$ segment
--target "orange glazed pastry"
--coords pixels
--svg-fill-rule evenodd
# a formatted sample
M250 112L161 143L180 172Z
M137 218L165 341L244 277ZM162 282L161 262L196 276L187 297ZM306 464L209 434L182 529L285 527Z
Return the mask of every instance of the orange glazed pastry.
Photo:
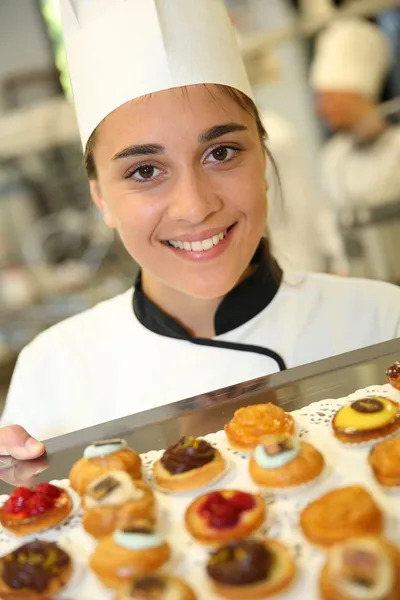
M257 540L249 538L226 544L213 552L210 557L207 567L207 572L215 592L222 597L234 600L243 600L262 599L283 592L288 589L294 578L296 570L294 562L287 548L275 540L265 539Z
M380 443L371 449L368 460L376 479L382 486L389 487L396 487L400 486L400 438L393 438Z
M154 573L150 574L145 574L137 576L125 586L120 591L115 600L196 600L197 598L195 594L185 582L175 577L174 577Z
M83 458L74 464L72 468L69 477L71 486L81 497L85 493L87 486L97 478L110 471L120 470L125 471L129 474L132 479L142 479L141 466L141 460L138 454L133 450L128 447L126 441L121 439L109 439L95 442L85 449Z
M313 545L327 547L351 537L372 534L380 534L383 527L383 516L381 511L374 501L371 495L361 486L349 486L331 491L309 504L300 514L300 525L305 536Z
M161 491L170 492L181 492L195 490L205 486L213 481L217 478L224 472L226 465L225 461L220 452L211 445L205 440L190 436L183 437L176 443L168 448L154 466L153 471L154 480L157 486Z
M387 370L386 375L387 380L395 389L400 391L400 361L397 361Z
M88 487L82 501L83 507L85 511L83 517L83 528L96 539L109 535L116 529L122 529L130 524L135 519L144 518L154 522L156 518L156 508L154 495L148 485L142 480L133 481L125 471L111 471L92 482Z
M90 567L102 583L107 587L121 590L123 585L128 584L133 577L140 574L152 572L162 567L170 558L170 549L167 543L156 533L153 522L138 520L128 527L121 530L117 530L110 536L103 538L99 543L90 560Z
M0 558L0 599L5 600L42 600L55 596L68 582L72 574L72 566L70 558L67 553L54 543L36 540L21 546L12 552Z
M236 449L244 452L253 450L263 437L271 434L288 432L292 435L295 431L295 422L292 416L279 407L271 403L254 405L240 408L236 411L232 420L225 425L225 432L231 446Z
M324 459L320 452L310 444L286 433L265 436L257 446L249 463L249 469L251 477L258 485L274 489L282 489L295 488L311 482L321 474L325 465Z
M398 548L391 544L376 537L360 537L350 539L333 546L329 551L327 561L322 570L320 581L320 589L323 600L400 600L400 553Z
M186 512L185 519L186 528L189 532L199 543L207 545L217 545L225 542L242 538L249 535L261 526L265 518L265 505L261 496L236 490L221 490L200 496L190 504Z
M37 533L54 527L67 518L73 507L72 499L67 491L63 489L48 483L42 483L31 489L24 487L19 487L14 489L10 497L0 509L0 522L3 527L17 536L24 536Z
M350 444L358 444L381 439L391 435L400 429L400 405L396 402L384 397L372 396L357 400L346 405L339 410L333 418L332 425L335 437L342 442Z

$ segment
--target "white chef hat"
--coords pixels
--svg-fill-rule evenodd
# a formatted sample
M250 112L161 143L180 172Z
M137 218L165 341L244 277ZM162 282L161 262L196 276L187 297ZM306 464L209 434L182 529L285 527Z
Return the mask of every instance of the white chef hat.
M78 121L83 147L85 147L90 135L103 119L114 110L128 101L151 93L176 87L205 83L226 85L237 89L252 97L252 93L235 35L223 0L60 0L64 40Z
M372 98L376 98L380 92L391 63L391 54L389 44L384 34L373 24L358 18L348 18L331 23L320 35L317 41L314 60L311 69L311 86L318 91L348 91L357 92Z

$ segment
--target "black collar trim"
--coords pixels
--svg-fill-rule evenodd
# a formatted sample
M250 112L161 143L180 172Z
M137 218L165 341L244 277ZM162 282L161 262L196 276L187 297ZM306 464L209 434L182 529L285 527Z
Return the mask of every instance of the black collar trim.
M280 287L282 280L282 271L276 262L271 260L265 244L261 242L251 262L255 267L254 272L246 279L231 291L222 301L215 314L215 328L216 336L220 336L241 326L256 316L273 301ZM141 278L141 272L139 272L135 284L135 289L133 297L133 309L136 317L143 326L154 333L167 337L189 341L195 344L219 347L234 350L252 352L268 356L277 362L280 370L286 369L286 365L281 357L272 350L260 347L227 342L221 340L197 338L192 337L188 332L171 317L162 312L143 292Z

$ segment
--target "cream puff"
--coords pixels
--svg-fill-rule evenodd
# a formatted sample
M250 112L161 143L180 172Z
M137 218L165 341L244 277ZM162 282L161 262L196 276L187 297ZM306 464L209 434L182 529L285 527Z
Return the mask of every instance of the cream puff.
M286 433L269 435L262 439L260 443L256 448L249 463L249 470L251 477L256 484L274 489L281 489L294 488L309 483L317 478L323 471L325 464L322 454L312 445Z
M51 528L56 526L68 517L72 510L73 504L70 494L64 489L48 483L41 483L33 488L21 487L15 488L10 496L0 509L0 524L7 530L17 536L24 536L37 533Z
M400 361L397 361L389 367L386 373L386 377L389 384L395 389L400 391Z
M383 514L370 494L361 486L350 486L333 490L307 505L300 515L300 525L304 535L312 544L322 547L327 547L352 537L363 535L380 535L383 528Z
M374 475L379 484L388 488L400 487L400 437L386 440L378 444L371 449L368 459L369 464L371 467Z
M219 548L212 553L207 565L207 573L215 592L222 597L234 600L265 598L286 591L294 579L296 570L294 561L286 547L274 540L267 539L257 540L249 538L229 543Z
M320 577L320 589L323 600L400 600L400 550L393 545L376 537L360 537L350 539L335 545L329 550L327 560Z
M119 591L115 600L196 600L197 596L185 582L178 578L160 574L154 573L139 575L135 577Z
M266 512L265 504L261 496L236 490L221 490L200 496L190 504L186 511L185 518L185 524L188 531L195 540L202 544L212 546L246 537L258 529L264 523Z
M36 540L20 547L0 559L0 597L4 600L41 600L55 596L68 582L72 573L72 567L71 560L67 553L54 543Z
M82 500L84 510L83 521L83 527L89 534L98 539L109 535L116 529L124 529L135 519L142 518L152 521L156 521L156 505L154 496L149 486L142 480L133 481L126 471L110 471L104 475L90 483Z
M142 479L141 464L141 460L139 455L135 451L128 447L126 441L122 439L109 439L95 442L85 449L83 458L74 464L70 472L70 483L72 488L81 496L85 493L87 486L93 481L107 472L119 470L127 472L133 480Z
M234 413L234 417L224 427L227 438L232 448L245 452L253 450L264 436L279 433L284 433L295 434L295 422L292 416L279 407L271 403L266 404L258 404L240 408Z
M332 425L335 437L342 442L349 444L359 444L375 440L386 437L400 430L400 405L396 402L384 397L374 396L370 396L352 402L343 407L337 412L332 421Z
M133 577L139 574L151 572L160 568L169 560L171 553L169 546L155 530L153 522L139 520L122 530L117 530L110 536L103 538L99 543L90 560L90 567L102 583L109 588L118 589L124 584L128 583Z
M167 492L181 492L194 490L203 487L218 478L224 471L226 467L225 461L219 451L203 439L188 436L182 438L176 443L167 449L162 456L155 464L153 470L154 480L159 490Z

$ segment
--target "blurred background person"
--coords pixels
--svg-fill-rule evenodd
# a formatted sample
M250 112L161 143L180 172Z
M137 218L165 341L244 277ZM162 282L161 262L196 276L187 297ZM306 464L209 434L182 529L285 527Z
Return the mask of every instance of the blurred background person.
M382 279L400 283L400 265L398 258L400 227L400 154L399 98L391 100L389 104L378 104L393 58L391 49L384 33L374 24L362 19L352 18L335 21L328 25L318 37L311 69L311 85L315 91L317 111L330 130L332 135L325 144L322 155L322 175L326 193L335 209L346 234L353 274Z

